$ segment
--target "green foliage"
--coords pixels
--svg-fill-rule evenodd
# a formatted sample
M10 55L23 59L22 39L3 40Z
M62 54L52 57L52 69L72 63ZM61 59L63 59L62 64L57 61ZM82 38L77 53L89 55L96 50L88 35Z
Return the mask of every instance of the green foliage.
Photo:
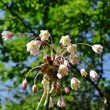
M91 0L0 0L0 9L5 13L1 16L0 21L0 32L7 30L11 31L15 33L29 33L35 35L33 36L38 36L40 31L44 29L48 29L51 34L53 38L54 44L54 48L55 50L62 35L69 35L73 43L82 42L93 44L99 44L103 45L104 49L103 56L110 52L110 27L110 2L106 0L99 0L95 1ZM5 107L1 106L0 110L35 110L36 106L37 106L39 101L42 94L42 87L41 83L42 79L41 75L37 80L38 92L34 95L30 91L33 84L33 80L39 69L36 70L30 73L28 79L29 87L27 91L25 92L21 90L21 82L23 81L26 74L29 70L35 66L39 65L43 63L43 50L41 50L39 55L34 57L30 56L26 49L26 45L29 41L33 39L33 38L20 35L4 42L0 36L0 77L1 81L5 83L10 79L13 83L13 87L11 89L6 86L11 92L13 99L17 100L20 99L19 103L14 101L10 99L10 97L3 98L4 103ZM103 76L105 71L98 71L101 77L98 81L93 84L87 76L86 80L85 78L81 78L80 73L76 69L80 67L72 66L74 67L70 67L71 71L75 73L75 77L77 77L82 83L81 87L79 91L75 92L71 90L70 95L66 95L63 90L64 97L67 99L67 104L66 108L60 109L62 108L57 108L56 104L58 99L55 94L53 94L54 106L53 110L77 110L75 109L82 110L108 110L110 106L107 104L106 100L110 100L109 95L110 97L110 81L107 81ZM89 65L95 68L99 68L104 69L100 66L103 64L104 59L102 59L102 62L98 59L102 57L96 54L88 47L79 45L78 49L81 53L81 57L88 61ZM65 76L65 82L70 88L70 78ZM89 68L86 66L84 66L87 70L89 73ZM97 88L98 87L103 95L100 94ZM44 109L43 103L40 110ZM50 52L49 48L47 48L47 51ZM10 64L11 61L11 66ZM80 62L83 63L85 62Z

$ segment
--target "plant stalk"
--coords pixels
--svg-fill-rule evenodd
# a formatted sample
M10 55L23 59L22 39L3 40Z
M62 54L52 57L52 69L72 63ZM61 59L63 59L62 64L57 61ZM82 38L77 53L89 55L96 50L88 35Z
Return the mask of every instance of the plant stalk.
M49 110L49 106L50 94L51 94L48 90L46 101L47 99L47 101L46 105L45 110ZM51 83L52 81L50 79L49 88L50 90L51 88Z
M46 94L46 92L44 92L40 101L36 109L37 110L39 110L39 108Z

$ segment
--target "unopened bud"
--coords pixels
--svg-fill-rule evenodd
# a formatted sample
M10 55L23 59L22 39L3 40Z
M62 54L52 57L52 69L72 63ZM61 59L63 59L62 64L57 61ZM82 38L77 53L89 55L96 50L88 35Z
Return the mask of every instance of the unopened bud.
M37 91L37 86L34 84L32 88L33 93L36 93Z
M27 86L27 80L25 79L22 83L22 89L25 90Z
M65 93L68 94L70 93L70 91L68 87L66 85L65 89Z
M1 34L3 39L6 40L14 36L14 33L13 33L9 31L3 31Z

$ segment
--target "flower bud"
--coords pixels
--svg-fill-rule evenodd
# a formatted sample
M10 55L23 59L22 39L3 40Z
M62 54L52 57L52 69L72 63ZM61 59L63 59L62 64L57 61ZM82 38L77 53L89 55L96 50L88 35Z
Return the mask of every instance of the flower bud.
M66 85L65 89L65 93L68 94L70 93L70 91L68 87Z
M33 93L36 93L37 91L37 86L34 84L32 88Z
M27 80L25 79L22 83L22 89L25 90L27 86Z
M1 33L3 39L6 40L12 37L13 37L14 33L13 33L9 31L3 31L3 33Z
M58 101L57 104L58 107L62 107L61 108L66 106L66 101L64 97L62 96L61 96Z

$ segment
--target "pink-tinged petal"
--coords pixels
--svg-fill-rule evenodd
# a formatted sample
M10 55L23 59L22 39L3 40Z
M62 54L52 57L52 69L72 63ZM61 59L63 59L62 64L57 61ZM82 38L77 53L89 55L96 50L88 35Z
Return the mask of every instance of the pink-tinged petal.
M99 78L101 77L97 74L97 72L93 70L90 70L90 79L93 80L97 80Z
M6 40L12 37L13 37L14 33L13 33L9 31L3 31L1 34L3 39Z
M22 88L24 91L27 87L27 80L25 79L22 83Z
M60 44L61 42L63 46L66 46L70 44L71 40L67 34L66 36L62 36L61 40L60 38Z
M62 96L61 96L58 101L57 104L58 107L62 107L61 108L66 106L66 101L64 97Z
M40 35L39 35L42 41L48 40L49 36L50 38L50 32L49 34L48 30L41 30L40 33Z
M93 51L99 54L101 54L103 51L103 47L101 45L97 44L96 44L92 46Z
M33 93L36 93L37 91L37 86L34 84L32 88Z
M71 81L71 88L77 91L80 87L81 82L77 79L76 78L72 78Z
M39 53L39 49L41 45L41 41L37 40L33 40L26 45L27 47L27 51L29 51L31 55L35 55L34 56L38 54Z

